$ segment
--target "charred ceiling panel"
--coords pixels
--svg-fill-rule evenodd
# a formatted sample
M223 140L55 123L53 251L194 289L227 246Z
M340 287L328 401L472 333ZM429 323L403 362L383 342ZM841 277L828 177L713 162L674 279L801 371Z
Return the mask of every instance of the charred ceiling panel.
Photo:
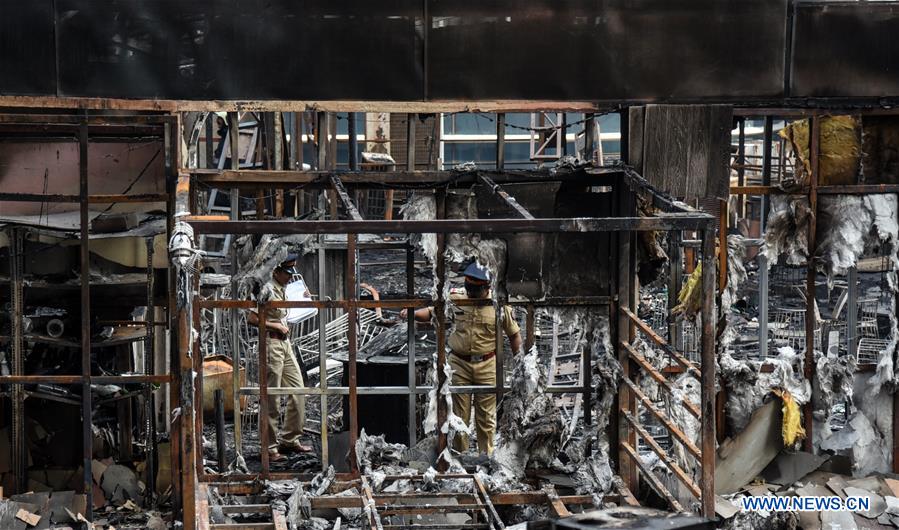
M792 26L788 21L788 0L467 0L306 1L274 0L56 0L0 0L0 95L40 95L207 100L342 99L410 101L473 98L695 102L699 101L772 100L813 96L857 98L899 97L899 82L895 73L899 52L897 2L797 2Z
M506 289L509 296L520 296L540 298L546 294L545 271L550 262L550 255L544 251L547 234L529 233L518 233L503 236L507 243ZM554 217L555 198L559 187L558 183L525 184L504 185L503 189L511 195L535 217ZM476 190L477 196L479 218L517 218L519 214L484 186L478 186Z
M514 0L431 0L430 5L431 23L428 30L429 96L439 98L629 99L651 99L725 97L778 97L783 91L786 0L619 0L573 1L541 0L524 3Z
M55 94L55 56L52 2L48 0L0 0L0 93L9 93L29 95Z
M56 14L59 31L60 95L137 98L204 99L286 99L309 98L334 99L421 99L423 85L416 17L420 12L420 2L400 0L385 2L352 1L348 2L268 0L151 0L58 0Z
M796 95L822 97L835 97L844 96L867 97L896 96L899 92L899 48L896 37L899 33L899 6L894 2L839 2L815 3L801 2L796 5L794 19L794 43L791 78L791 92Z
M0 189L11 190L20 193L78 195L79 190L79 145L74 142L4 142L0 144ZM153 140L135 140L131 142L90 142L88 152L88 173L91 194L160 193L165 192L165 157L162 142ZM78 211L79 205L75 203L48 203L0 201L0 216L38 216ZM116 205L113 211L134 210L146 210L150 208L149 204L128 203Z
M549 255L550 262L547 268L547 294L553 296L586 296L609 295L611 274L614 264L611 244L612 232L594 232L589 234L583 233L557 233L547 235L547 244L553 247ZM612 193L601 191L585 192L581 186L570 189L566 186L562 186L556 195L555 216L560 218L577 217L612 217Z
M598 233L540 234L529 233L507 234L500 236L506 243L506 263L505 272L506 292L511 297L519 296L537 298L549 296L609 295L609 273L612 263L609 232ZM583 185L562 186L558 183L504 185L504 189L536 218L612 216L611 193L597 192L585 192ZM486 188L480 186L476 188L477 204L477 217L482 218L515 218L518 214L502 202Z
M861 169L865 183L890 184L899 184L899 116L862 116L862 125Z

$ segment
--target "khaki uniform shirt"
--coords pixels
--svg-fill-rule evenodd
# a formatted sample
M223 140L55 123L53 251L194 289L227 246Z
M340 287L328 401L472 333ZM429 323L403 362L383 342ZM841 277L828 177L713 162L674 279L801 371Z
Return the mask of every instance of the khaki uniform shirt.
M259 303L265 303L286 300L286 288L273 279L267 282L262 288L258 297ZM284 308L268 308L266 314L266 320L271 321L279 321L286 326L288 310Z
M291 356L291 344L289 340L276 338L270 333L266 338L266 346L270 364L275 363L282 362ZM258 301L262 303L286 300L286 296L285 287L281 285L276 281L272 279L263 287L259 294ZM288 310L283 308L270 308L267 309L265 317L267 321L279 321L286 326Z
M493 305L485 306L453 306L454 329L447 339L447 344L450 350L460 355L483 355L496 351L496 313ZM513 317L510 306L504 306L502 322L503 329L507 336L512 336L521 330ZM464 292L454 292L449 295L451 300L468 299Z

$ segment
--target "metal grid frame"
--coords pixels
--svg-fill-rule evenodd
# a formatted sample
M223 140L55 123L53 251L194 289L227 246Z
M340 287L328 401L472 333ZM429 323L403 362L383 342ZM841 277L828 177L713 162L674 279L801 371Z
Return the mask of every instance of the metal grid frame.
M166 213L171 213L174 179L168 178L167 193L145 194L93 195L89 193L88 145L92 135L103 137L159 137L164 146L167 175L173 174L178 154L177 134L179 121L176 115L107 116L30 114L0 114L0 134L33 133L33 142L39 142L45 137L77 141L79 148L79 191L78 195L17 193L13 191L0 193L0 201L59 203L78 203L80 222L79 234L81 319L80 323L81 373L77 375L25 375L23 367L23 343L26 339L22 329L22 294L24 286L22 262L22 232L28 228L8 228L12 250L10 282L11 296L14 304L12 335L1 339L12 343L12 375L0 376L0 386L12 386L13 404L12 422L14 430L12 456L17 489L24 492L26 477L24 444L24 386L38 383L81 385L83 482L86 499L86 518L93 519L91 460L93 456L92 408L91 384L139 385L146 400L147 428L154 441L148 451L148 465L154 470L157 450L155 440L156 422L152 396L152 384L170 384L174 378L168 374L158 374L155 366L153 352L157 327L169 328L168 318L161 322L154 321L153 312L148 311L143 321L121 321L146 327L143 375L109 376L91 376L91 336L89 244L89 206L93 204L136 203L166 203ZM153 245L150 237L147 242L147 308L153 308ZM173 426L172 458L175 462L179 449L174 437L177 420ZM149 473L148 488L155 497L155 473ZM173 468L173 484L180 479ZM168 222L167 235L172 226Z
M897 111L893 109L870 107L855 107L843 104L828 108L740 108L734 110L735 119L764 119L761 173L761 185L739 183L729 187L730 196L759 196L761 200L760 218L762 234L765 229L771 196L787 194L808 197L811 214L808 235L808 255L815 256L817 235L818 195L847 194L860 195L882 193L899 193L899 184L865 184L819 185L821 136L821 118L831 115L843 114L859 116L895 116ZM808 185L788 192L772 183L772 146L776 140L773 128L775 119L809 119L809 152L810 169ZM858 270L853 266L849 271L846 328L845 338L849 356L858 358L859 362L872 360L876 344L864 343L865 351L860 351L859 337L854 335L858 322ZM760 263L759 294L759 333L762 359L768 355L769 314L768 303L769 276L765 256L759 256ZM817 315L815 295L816 268L806 266L806 275L803 290L806 315ZM803 344L819 344L822 340L816 318L805 318ZM804 450L812 451L813 421L812 406L803 409L803 423L807 436L804 442ZM816 366L813 349L806 348L804 354L804 379L814 381ZM899 443L893 443L893 470L899 472ZM745 155L745 139L741 139L736 153L739 162ZM899 422L893 422L894 440L899 440ZM784 150L780 149L780 167L784 166ZM899 404L899 396L892 403L895 410ZM738 162L738 170L745 165ZM873 365L867 364L867 369L873 369ZM722 257L727 259L724 251Z
M329 301L273 302L266 304L236 300L195 300L194 310L209 308L251 309L263 314L267 308L342 308L354 323L359 308L411 308L434 305L437 324L437 363L442 366L446 361L446 333L444 288L446 264L442 259L436 263L437 300L414 298L412 279L412 248L407 249L407 277L409 281L409 298L401 300L359 300L356 273L358 233L437 233L437 256L444 256L447 233L499 233L618 232L617 278L618 296L571 297L564 299L524 300L498 300L497 304L523 305L527 310L527 345L534 342L534 312L536 307L569 306L607 307L610 315L618 314L618 336L631 336L635 325L626 315L635 305L633 238L638 230L699 230L706 246L714 244L715 217L683 207L650 187L639 175L626 167L582 169L555 173L532 171L483 171L460 173L440 171L340 172L330 170L308 171L230 171L184 170L179 176L180 203L189 204L193 178L208 186L252 189L316 188L339 200L348 219L338 219L332 206L330 220L231 220L210 216L188 216L184 218L200 234L313 234L338 233L347 235L346 299ZM590 185L610 184L618 201L613 217L553 219L535 218L502 188L506 183L547 181L570 180ZM437 202L437 220L363 220L346 189L410 187L434 190ZM356 404L359 394L425 394L431 389L413 384L408 387L359 387L356 382L357 329L351 325L347 333L349 344L348 387L327 387L323 380L317 388L269 388L261 375L258 388L243 387L240 394L260 395L260 415L266 415L268 394L319 395L324 403L329 395L348 395L350 446L354 448L357 430ZM445 219L445 198L448 187L467 186L482 182L519 217L502 219ZM713 514L714 413L710 407L703 416L703 476L701 484L702 513ZM714 338L711 325L703 326L703 402L710 403L714 392ZM496 386L449 387L451 393L505 393L502 356L498 354ZM230 480L301 478L300 474L270 472L267 451L261 451L262 471L259 475L229 475ZM583 394L586 421L589 426L592 385L549 387L548 392ZM654 217L637 217L634 194L645 194L662 213ZM622 449L618 464L633 471L625 474L628 488L636 490L635 456ZM708 290L703 309L705 322L712 322L713 290ZM631 396L619 398L623 418L636 407ZM409 332L409 371L414 372L415 336ZM220 480L222 476L206 473L197 462L197 473L201 482ZM327 426L322 423L322 461L327 463ZM638 432L619 420L625 443ZM447 410L442 399L438 403L438 423L446 422ZM260 365L265 364L265 333L260 333ZM438 453L447 446L447 434L438 432ZM627 367L632 364L625 350L619 347L619 358ZM320 370L326 371L326 348L320 348ZM641 475L652 485L660 483L644 468ZM460 302L471 305L493 305L493 300ZM260 430L261 447L267 447L267 432ZM438 386L447 384L442 370L438 370ZM630 396L631 388L622 384L621 396ZM704 268L713 284L714 266ZM502 351L502 335L497 335L497 352ZM588 352L584 352L582 362L589 368ZM198 426L203 412L197 409ZM201 375L201 362L194 367ZM410 330L415 330L410 313Z

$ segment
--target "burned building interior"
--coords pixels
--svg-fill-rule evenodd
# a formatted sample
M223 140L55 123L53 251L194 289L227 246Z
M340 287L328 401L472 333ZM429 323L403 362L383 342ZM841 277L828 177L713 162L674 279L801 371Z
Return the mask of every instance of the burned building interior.
M899 527L899 277L899 83L897 77L899 2L657 0L549 3L479 2L292 2L1 0L0 10L0 529L492 529L681 528L846 529ZM863 510L747 509L747 498L868 499Z

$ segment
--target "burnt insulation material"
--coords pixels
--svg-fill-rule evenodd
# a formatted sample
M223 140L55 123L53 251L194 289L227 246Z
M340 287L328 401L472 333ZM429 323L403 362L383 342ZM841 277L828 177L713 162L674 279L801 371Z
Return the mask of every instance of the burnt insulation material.
M808 252L808 232L811 213L807 198L803 197L799 198L785 195L770 195L771 205L765 235L765 242L761 250L768 260L769 267L777 263L782 256L785 263L791 265L800 265L805 263Z
M432 387L428 394L427 411L423 424L424 434L435 434L438 428L450 439L457 433L471 434L469 427L462 418L454 414L450 389L453 376L453 371L449 362L445 361L442 369L445 376L443 384L438 386L437 369L437 355L436 350L432 355L432 364L427 376L427 384ZM438 415L437 411L439 398L445 401L447 412L447 418L443 425L438 425Z
M415 192L409 196L399 211L404 220L431 220L436 219L436 201L433 192ZM421 234L410 234L410 242L418 246L428 261L433 267L436 262L437 246L435 233L423 233Z
M717 350L719 354L719 365L721 361L721 355L729 351L737 335L735 323L736 316L731 311L732 306L739 298L740 289L749 277L745 265L746 248L743 242L744 238L739 235L729 235L727 239L727 283L721 295L721 301L720 312L723 316L724 328L719 334Z
M836 276L845 274L865 255L887 256L892 269L886 275L888 289L893 295L897 292L896 271L899 261L896 254L899 249L899 225L897 221L899 203L895 194L873 194L869 195L826 195L819 198L818 238L815 261L818 269L827 276L828 286L832 286ZM853 388L855 359L815 351L816 376L813 406L815 421L815 447L835 446L840 444L831 440L832 436L845 437L845 433L832 431L834 405L842 404L852 410L861 397ZM771 266L780 257L790 264L803 264L806 260L809 213L807 199L776 195L773 199L763 250ZM898 333L895 314L891 311L889 343L879 356L875 374L866 380L864 401L874 402L884 387L894 392L897 378L895 356ZM875 457L861 459L856 464L869 469L877 469L877 462L882 460L877 449L863 454ZM741 417L747 402L731 399L728 404L729 410L741 411L735 414ZM736 394L744 397L751 392L751 378L745 378L744 384L737 385L748 390ZM730 370L744 375L743 370L733 370L735 362L722 367L722 377ZM864 420L856 420L856 426L866 432ZM852 432L855 427L851 423L842 429ZM881 417L880 413L872 412L873 417Z
M842 403L848 408L853 400L856 362L855 357L846 355L838 355L833 352L824 353L816 350L816 379L813 391L812 401L814 422L813 429L813 443L816 447L820 446L821 440L829 436L834 429L833 423L835 419L833 412L835 406Z
M565 429L560 412L556 406L552 395L546 393L547 373L539 361L536 345L527 354L514 356L515 363L508 392L504 395L500 408L498 430L502 440L514 440L524 467L550 466L561 448Z
M871 195L824 195L819 198L818 211L816 257L816 263L819 270L826 274L831 286L835 275L845 275L850 267L854 266L866 250L886 248L895 252L899 238L899 226L897 222L897 198L895 194L875 194ZM803 265L806 261L808 250L808 232L810 213L807 199L787 196L772 196L770 213L762 251L769 260L769 267L777 262L782 257L787 265Z
M770 357L764 361L737 361L728 355L723 361L719 360L722 372L722 377L728 389L728 398L725 406L728 418L728 423L737 433L745 428L753 412L762 405L765 397L775 388L786 389L800 405L807 403L811 395L810 383L802 376L802 355L789 347L779 348L777 357ZM761 364L767 364L773 367L772 372L761 372Z
M667 254L660 243L664 233L656 231L639 231L637 235L637 273L641 285L649 285L662 277L667 268L669 260ZM636 195L638 212L641 217L651 217L655 214L655 210L647 199L641 195Z

